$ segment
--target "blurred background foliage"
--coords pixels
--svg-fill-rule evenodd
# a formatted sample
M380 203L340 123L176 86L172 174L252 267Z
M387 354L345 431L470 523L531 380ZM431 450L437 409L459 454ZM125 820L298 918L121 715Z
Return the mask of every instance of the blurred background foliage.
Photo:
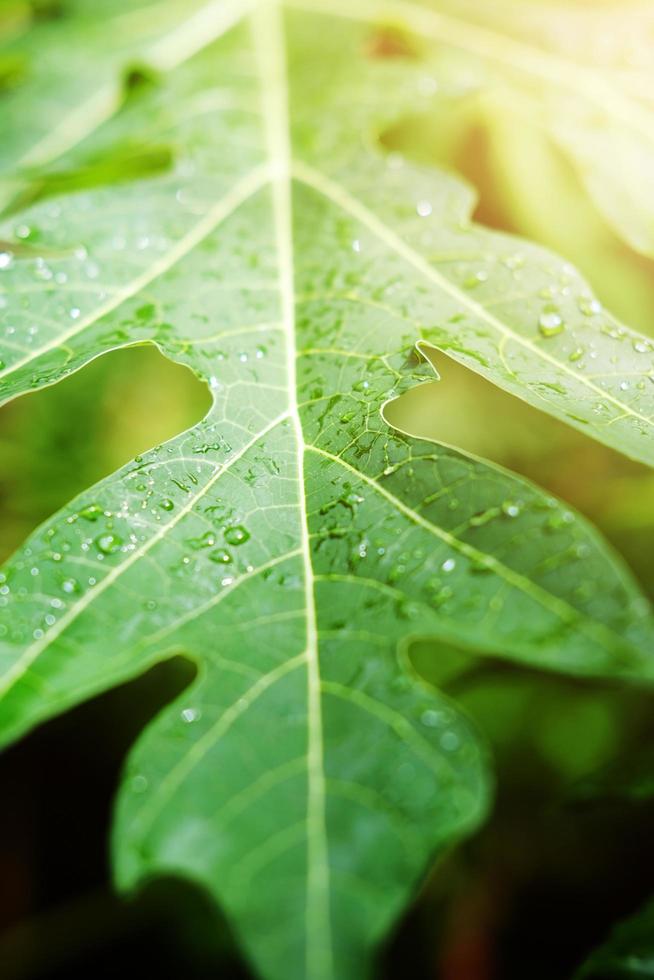
M636 911L651 896L654 865L654 698L648 691L560 678L438 647L425 638L411 645L411 662L419 675L449 692L473 716L491 744L497 771L497 802L485 829L440 862L380 959L378 977L453 980L552 980L569 977L618 920ZM112 794L128 746L155 711L189 682L191 668L182 660L158 667L143 678L46 725L0 759L0 785L11 788L7 805L0 808L0 969L3 978L109 977L131 965L154 977L248 977L223 927L219 928L202 895L180 882L161 882L130 902L111 896L107 852ZM599 214L570 164L521 102L497 93L464 97L437 116L408 118L382 135L384 147L457 172L478 190L477 222L540 242L565 256L585 274L602 303L628 323L654 337L654 263L625 246ZM0 410L0 558L5 559L39 523L76 494L143 451L195 423L209 407L208 391L192 374L145 345L107 354L57 386L21 398ZM506 394L438 352L433 359L442 380L420 386L387 409L389 420L408 432L449 443L502 464L544 486L589 517L620 552L649 595L654 598L654 474ZM640 930L640 972L621 962L591 964L584 977L654 977L654 925L651 914ZM24 4L7 5L17 17Z

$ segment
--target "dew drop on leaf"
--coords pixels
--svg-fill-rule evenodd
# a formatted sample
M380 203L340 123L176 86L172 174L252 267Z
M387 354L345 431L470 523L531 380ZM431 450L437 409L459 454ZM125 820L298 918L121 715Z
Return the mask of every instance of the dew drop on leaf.
M590 316L602 312L602 304L596 299L589 297L581 297L578 302L578 307L581 313L585 316Z
M120 537L112 533L108 533L99 536L95 541L99 551L103 554L109 555L114 553L119 550L123 542Z
M227 543L233 546L237 546L242 544L249 540L250 536L249 532L241 525L236 525L225 529L224 536Z
M204 548L213 546L215 543L215 536L213 532L208 531L199 537L188 539L188 544L195 550L199 550Z
M79 511L78 516L88 521L93 522L97 521L99 517L103 514L102 508L96 504L91 504Z
M229 564L232 560L232 556L227 550L220 548L211 552L209 555L210 560L218 564Z
M446 751L455 751L460 746L460 740L457 734L451 731L447 731L441 736L440 743L441 747Z
M539 319L538 324L541 335L547 338L560 334L564 329L564 323L562 318L559 313L552 311L547 311L542 313Z

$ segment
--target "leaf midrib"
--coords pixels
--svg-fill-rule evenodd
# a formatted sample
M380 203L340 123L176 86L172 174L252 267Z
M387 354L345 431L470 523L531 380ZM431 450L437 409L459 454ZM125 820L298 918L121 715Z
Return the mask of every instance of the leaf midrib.
M654 419L637 411L617 397L594 383L591 378L579 372L518 333L447 279L370 210L350 195L344 187L301 160L292 163L292 176L365 224L383 244L407 261L424 276L507 339L529 350L534 356L547 362L623 412L621 417L631 417L651 426ZM270 162L255 168L237 182L225 196L164 256L148 270L110 298L91 315L51 341L32 351L30 355L0 371L0 379L9 376L50 351L57 349L130 299L185 257L226 219L248 201L269 182L274 182ZM638 339L641 335L626 328L627 335Z
M654 126L651 114L643 110L633 99L606 83L599 71L570 61L561 56L455 15L436 12L415 3L392 0L357 0L350 3L337 0L284 0L280 5L312 13L322 13L367 23L378 23L386 17L406 23L413 33L428 36L502 65L508 63L516 70L577 93L582 92L585 98L605 112L609 109L620 122L626 122L654 143ZM235 26L258 4L269 0L237 0L229 4L224 0L210 0L185 22L154 42L144 53L144 60L158 70L168 71L180 65ZM119 108L114 85L101 88L71 114L80 118L67 140L53 134L72 128L65 121L31 148L20 161L22 165L47 163L69 150L88 136ZM214 10L220 15L212 25ZM200 24L200 30L191 29Z
M223 221L249 200L268 183L274 185L282 175L290 182L291 177L316 190L336 205L347 210L366 224L384 243L410 262L427 277L433 279L439 287L456 296L459 301L516 342L529 347L534 354L548 360L623 409L625 413L651 425L651 419L636 412L618 399L613 398L586 378L517 334L442 276L415 252L374 214L349 195L343 187L301 161L291 162L290 152L281 167L271 159L268 163L255 168L237 182L232 188L161 260L118 293L90 318L71 329L52 343L32 352L29 362L81 332L126 301L181 260ZM25 654L0 681L0 692L7 689L6 681L26 658L30 664L82 610L77 604L39 641L26 649ZM113 568L109 582L106 577L99 586L83 597L89 598L84 607L103 591L105 587L140 556L137 550L127 561ZM285 333L290 339L289 358L294 361L297 353L294 317L289 328L288 297ZM296 387L294 382L289 385L290 397L295 400L295 411L292 406L289 415L293 419L296 432L300 431L294 417L297 412ZM17 370L19 365L15 364L0 372L0 377ZM167 523L161 530L163 535L175 522ZM158 540L156 536L148 542L147 549ZM256 435L254 442L266 433L266 429ZM288 378L295 378L295 366ZM282 420L283 414L271 426ZM217 479L224 468L216 472ZM502 563L494 562L498 569ZM288 133L288 122L284 131ZM262 0L266 3L276 0Z
M320 678L313 573L310 551L302 461L305 450L316 448L305 444L300 421L295 378L296 345L291 216L291 182L293 175L308 186L315 186L304 163L292 168L289 139L287 86L283 69L285 62L279 5L275 0L262 0L257 4L244 4L239 19L254 5L257 43L262 64L274 70L262 73L262 88L269 110L264 115L271 154L269 164L252 170L166 255L165 260L142 275L88 319L20 362L0 373L0 377L12 373L49 350L57 348L105 316L181 260L225 219L268 183L272 186L280 271L280 287L286 332L289 370L289 408L253 437L239 453L216 471L198 494L191 498L175 518L160 528L143 549L137 549L121 564L114 567L96 589L86 592L84 605L77 603L58 623L57 635L124 572L186 515L215 482L262 437L286 418L291 418L298 446L299 496L306 597L307 647L303 654L288 661L260 680L261 690L302 663L307 664L307 678L309 741L308 752L309 798L306 825L307 847L307 975L325 980L334 976L331 960L324 959L327 951L331 955L329 895L325 816L325 780L322 743L321 692L339 693ZM627 413L652 422L616 400ZM439 276L441 288L457 289L447 280ZM525 339L496 322L519 343ZM479 306L461 293L461 300L471 308ZM51 630L44 638L43 648L54 640ZM323 938L316 946L316 926ZM233 720L222 716L221 727ZM329 178L312 171L323 182ZM30 664L40 652L41 648L30 657ZM587 380L571 371L578 380ZM550 357L559 367L567 367ZM217 5L210 2L205 11ZM310 830L311 820L317 825Z
M603 400L612 404L623 413L622 417L631 417L651 427L654 420L634 409L615 395L606 391L571 365L557 358L518 333L447 279L370 210L350 195L346 189L319 171L300 160L291 161L289 146L289 170L294 178L310 187L365 224L386 246L406 260L424 276L504 337L528 350L536 357L549 363ZM224 197L153 266L111 297L88 317L75 324L55 339L31 351L29 355L0 370L0 379L8 377L50 351L57 349L113 311L167 271L187 255L224 221L268 182L274 180L271 161L255 168L237 181ZM631 338L641 338L639 333L626 329ZM259 0L264 5L276 0Z
M326 780L324 760L321 679L314 578L306 503L304 468L305 445L297 395L297 335L295 318L294 257L292 202L292 159L286 48L281 8L279 0L264 0L255 10L252 20L255 47L259 67L264 129L270 163L281 308L286 337L286 371L289 390L289 407L298 453L298 502L305 596L306 618L305 656L307 680L307 807L305 820L307 865L305 921L305 955L306 975L319 980L330 980L334 975L331 929L329 857L326 823Z

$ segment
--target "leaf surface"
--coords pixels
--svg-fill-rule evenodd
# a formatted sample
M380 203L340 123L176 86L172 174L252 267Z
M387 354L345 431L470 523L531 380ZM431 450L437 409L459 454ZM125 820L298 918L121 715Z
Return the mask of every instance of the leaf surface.
M118 881L125 887L165 870L201 881L226 910L251 960L265 977L358 978L367 973L371 950L401 911L432 855L477 825L488 805L489 777L483 744L467 719L439 693L420 685L405 667L406 644L418 635L577 674L651 678L651 610L626 568L582 518L517 476L447 447L414 440L386 426L382 406L425 374L415 343L435 361L434 344L509 390L638 458L653 460L649 342L600 314L578 275L548 252L469 225L470 194L455 178L384 156L374 137L412 102L424 66L369 56L372 25L261 2L253 11L212 3L189 14L163 41L170 65L94 130L86 108L57 150L55 191L6 221L0 235L36 250L5 252L4 398L56 381L108 349L148 340L207 380L214 404L204 421L86 492L37 531L2 573L0 657L3 741L172 655L188 655L199 667L192 687L151 724L133 751L119 797L114 846ZM139 146L172 147L169 169L126 180L110 167L137 132ZM121 53L108 54L99 71L111 77Z
M654 361L652 342L614 321L573 269L545 251L469 224L472 196L459 180L382 155L373 138L414 106L422 84L422 109L438 102L441 88L448 87L450 99L466 87L467 68L427 49L416 59L379 58L369 53L386 7L362 2L341 9L335 1L338 17L302 12L290 14L291 173L297 185L313 188L323 201L329 201L360 250L350 281L334 268L331 294L352 293L401 313L413 331L511 392L638 460L653 462ZM209 4L187 19L176 50L174 32L145 48L154 64L178 66L155 91L126 101L111 121L56 161L55 186L88 179L89 163L144 132L158 146L175 143L179 159L169 182L155 183L144 199L137 185L86 198L80 193L67 205L33 213L38 226L18 229L54 246L92 250L95 277L77 261L47 271L19 261L2 279L22 294L11 310L13 332L0 354L5 398L76 368L93 353L127 339L127 335L102 329L114 313L156 280L221 220L223 208L235 207L268 180L266 153L255 118L260 94L251 75L244 79L238 65L225 69L218 80L208 55L210 44L194 57L197 46L231 25L239 8ZM32 281L58 272L67 285L56 294L69 298L74 324L50 317L51 293L33 295ZM431 11L406 5L407 23L430 38ZM148 209L147 234L139 235L126 213L137 204ZM101 119L90 113L64 134L69 143ZM110 237L107 226L119 212L122 228ZM84 206L92 208L95 232L91 240ZM159 338L143 323L137 339ZM16 240L16 226L8 225L6 240ZM34 336L34 316L46 317ZM21 159L40 159L28 150ZM120 152L115 166L126 167Z

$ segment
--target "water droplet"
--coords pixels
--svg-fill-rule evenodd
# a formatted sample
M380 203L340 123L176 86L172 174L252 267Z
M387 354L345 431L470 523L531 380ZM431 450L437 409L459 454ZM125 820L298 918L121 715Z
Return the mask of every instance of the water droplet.
M441 736L440 743L441 747L446 751L455 751L460 745L460 740L457 734L451 731L447 731Z
M232 561L232 557L230 553L225 549L219 548L210 553L208 557L214 562L220 564L227 564Z
M465 279L463 284L466 289L474 289L482 283L487 281L488 277L488 273L484 270L480 270Z
M169 498L165 498L160 502L159 506L166 511L171 511L174 507L173 501Z
M560 333L564 330L564 323L559 313L552 311L547 311L541 314L538 323L540 333L547 338L554 336Z
M397 612L399 617L403 619L414 619L420 614L420 607L417 603L404 599L397 604ZM365 557L365 553L364 555L361 557Z
M96 504L91 504L79 511L78 516L88 521L93 522L97 521L99 517L103 514L102 508Z
M547 522L547 527L554 529L558 529L571 524L574 522L574 516L572 512L568 511L557 511L550 516Z
M427 200L422 200L417 203L416 208L417 214L421 217L426 217L432 214L433 209L431 203Z
M453 558L448 558L443 562L441 566L441 570L448 573L454 570L456 566L456 560Z
M578 307L581 313L586 316L591 316L602 312L602 305L598 300L591 297L581 297L578 301Z
M212 531L208 531L199 537L188 539L188 543L195 551L206 547L212 547L215 543L215 535Z
M123 542L120 537L112 533L108 533L99 536L96 540L96 544L100 552L107 555L112 554L119 550Z
M225 529L224 536L227 543L233 546L237 546L242 544L249 540L250 536L249 532L241 525L237 525Z

